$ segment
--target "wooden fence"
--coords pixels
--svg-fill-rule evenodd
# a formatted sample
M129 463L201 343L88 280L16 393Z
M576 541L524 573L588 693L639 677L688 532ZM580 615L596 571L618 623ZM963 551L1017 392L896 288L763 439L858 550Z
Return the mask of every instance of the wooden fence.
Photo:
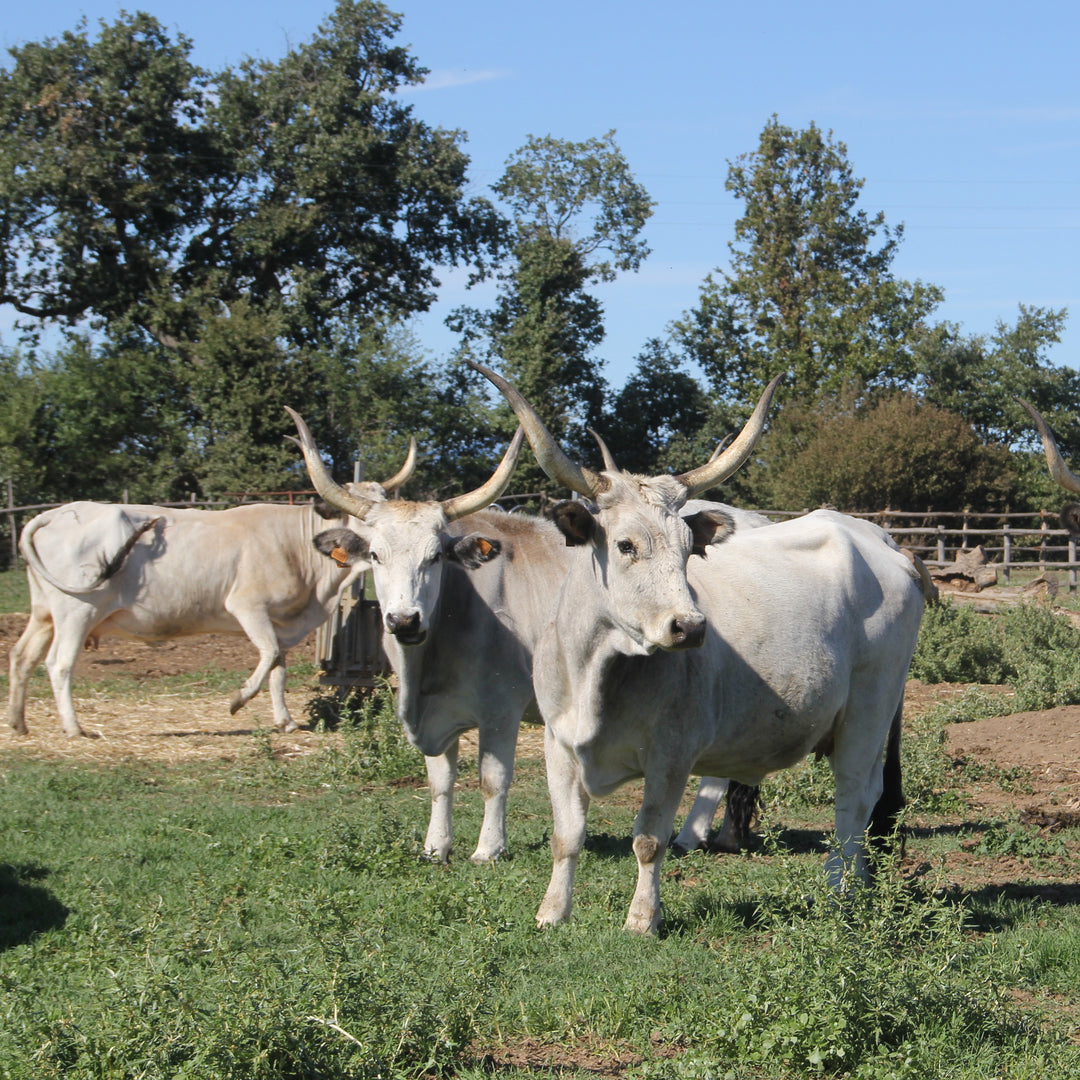
M944 568L953 562L959 552L981 546L990 562L998 570L1003 584L1009 584L1013 575L1023 576L1051 571L1065 573L1069 592L1077 590L1077 542L1059 524L1057 511L990 513L967 510L946 512L918 512L893 510L851 515L868 519L885 528L901 545L915 551L931 569ZM10 566L19 565L17 546L18 529L31 516L58 503L15 506L9 488L7 506L0 509L3 518L1 550L10 554ZM299 491L231 493L218 500L163 503L159 506L220 508L250 501L276 501L292 503L310 498L315 492ZM800 516L810 511L765 511L761 512L775 521ZM9 561L0 555L0 563Z

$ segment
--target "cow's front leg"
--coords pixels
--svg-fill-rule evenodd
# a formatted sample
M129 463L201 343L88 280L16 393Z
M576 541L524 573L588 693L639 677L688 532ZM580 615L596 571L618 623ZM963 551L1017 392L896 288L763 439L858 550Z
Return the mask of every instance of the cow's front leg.
M444 864L449 861L452 849L453 792L457 776L459 743L456 738L442 755L424 756L431 798L431 812L424 847L425 855Z
M545 726L545 755L549 792L553 814L553 830L551 846L553 864L550 882L536 916L537 926L544 927L566 921L570 917L574 878L579 857L584 845L589 797L581 781L578 763L574 754L555 739L549 726Z
M287 705L285 693L287 673L286 668L286 654L283 649L279 656L279 662L270 669L267 682L272 706L275 727L279 731L288 733L297 730L298 726L293 719Z
M690 851L708 847L709 836L714 818L720 802L728 788L729 782L726 778L701 777L698 793L682 828L672 845L673 851L677 854L684 854Z
M473 863L484 863L494 860L507 853L506 814L508 791L513 779L514 758L518 732L518 722L514 720L502 720L489 726L481 725L479 732L479 779L484 801L484 818L477 846L471 858Z
M685 771L673 770L664 774L646 773L643 802L635 821L633 849L638 865L637 884L625 924L626 929L643 934L654 934L659 927L662 915L660 899L660 870L681 798L689 778L689 767Z

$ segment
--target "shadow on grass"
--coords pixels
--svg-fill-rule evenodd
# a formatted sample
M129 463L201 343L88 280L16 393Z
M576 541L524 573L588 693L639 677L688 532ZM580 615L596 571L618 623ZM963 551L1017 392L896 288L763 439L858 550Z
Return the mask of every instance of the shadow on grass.
M70 911L46 889L30 882L48 877L49 871L41 867L0 864L0 952L27 942L39 933L62 926Z

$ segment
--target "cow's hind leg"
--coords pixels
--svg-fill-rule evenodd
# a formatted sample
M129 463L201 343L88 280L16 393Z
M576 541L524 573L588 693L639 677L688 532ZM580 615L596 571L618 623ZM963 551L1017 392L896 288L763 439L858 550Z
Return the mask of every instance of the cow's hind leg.
M894 839L897 835L897 826L900 814L907 803L903 793L900 752L902 721L902 700L896 711L890 728L885 751L882 794L875 805L867 832L867 842L876 851L887 853L891 850ZM903 838L900 836L901 854L903 850Z
M431 811L424 846L425 855L444 864L449 861L452 849L453 793L457 775L459 744L456 738L444 754L436 756L426 756L425 761L431 797Z
M233 610L229 612L236 618L242 629L259 653L259 662L252 673L232 699L230 706L230 714L234 714L254 697L267 679L272 678L270 686L275 726L280 730L295 730L294 725L285 703L285 656L273 626L264 610Z
M733 781L728 788L724 817L720 828L715 836L708 838L708 851L734 854L740 852L747 846L755 817L757 813L760 794L760 786L749 786Z
M53 624L51 618L44 618L32 613L29 622L10 653L9 674L9 723L18 734L26 734L25 709L28 679L47 652L53 637Z
M484 801L484 818L476 849L470 858L473 863L489 862L507 853L506 812L508 793L513 778L514 760L519 725L517 720L503 719L496 723L481 724L479 731L479 778Z
M73 670L90 628L86 623L74 620L62 624L62 632L55 633L46 658L46 665L58 711L65 733L73 738L84 733L78 722L75 712L72 685Z

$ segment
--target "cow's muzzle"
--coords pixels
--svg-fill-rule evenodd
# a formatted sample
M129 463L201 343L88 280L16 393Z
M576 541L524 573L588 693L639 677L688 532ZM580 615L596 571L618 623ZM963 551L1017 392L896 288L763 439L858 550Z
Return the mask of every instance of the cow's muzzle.
M670 630L670 649L679 650L699 647L705 642L706 622L702 615L678 617L673 619Z
M422 643L426 637L426 630L422 627L419 612L414 612L404 615L389 612L385 619L385 625L387 632L394 636L397 641L404 645L416 645Z

